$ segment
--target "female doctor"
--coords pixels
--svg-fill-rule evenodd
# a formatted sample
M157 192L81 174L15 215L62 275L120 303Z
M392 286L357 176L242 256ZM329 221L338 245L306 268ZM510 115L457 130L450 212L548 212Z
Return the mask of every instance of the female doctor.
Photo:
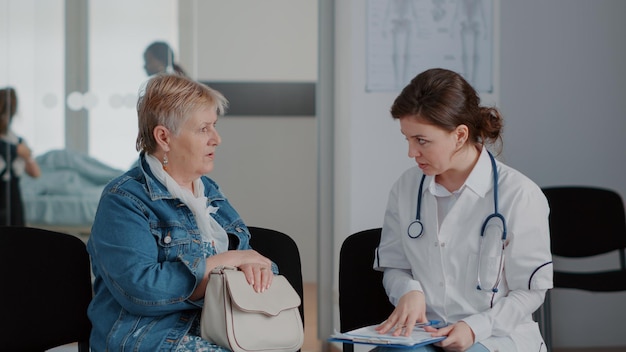
M391 189L374 267L384 272L383 285L395 308L387 320L377 327L379 332L397 335L409 335L416 323L438 320L448 324L444 328L424 327L435 336L445 336L444 340L430 346L423 347L422 351L545 351L546 347L531 314L543 304L546 291L552 287L552 271L548 220L549 208L541 189L528 178L516 170L496 160L486 147L501 141L502 117L497 108L481 106L477 92L457 73L443 69L430 69L416 76L396 99L391 108L392 117L399 120L402 133L408 142L410 156L418 165L404 172Z

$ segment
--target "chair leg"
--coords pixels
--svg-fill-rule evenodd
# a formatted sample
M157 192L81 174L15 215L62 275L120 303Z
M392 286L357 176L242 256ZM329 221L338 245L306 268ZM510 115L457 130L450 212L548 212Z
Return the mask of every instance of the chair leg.
M544 311L545 316L544 321L545 319L544 336L545 340L548 351L552 351L552 329L551 306L551 292L549 289L546 293L545 302L545 313Z
M539 328L542 335L548 351L551 351L552 344L551 313L551 299L550 290L547 290L544 301L542 305L533 315L534 320L538 322Z
M78 342L78 352L88 352L90 351L89 344L88 342Z

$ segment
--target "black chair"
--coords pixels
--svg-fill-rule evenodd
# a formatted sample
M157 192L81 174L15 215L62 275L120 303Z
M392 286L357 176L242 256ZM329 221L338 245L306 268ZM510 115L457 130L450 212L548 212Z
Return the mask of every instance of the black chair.
M90 262L85 243L75 236L41 229L25 227L0 227L0 240L2 251L0 258L0 277L3 283L0 298L2 306L0 337L0 351L43 351L68 344L77 342L79 351L89 352L89 340L91 325L87 315L87 309L92 297Z
M272 260L278 266L280 274L284 276L294 288L299 295L302 303L299 308L304 327L304 295L302 274L301 267L301 260L298 247L294 240L286 234L275 230L265 228L248 226L251 234L250 246L259 253Z
M339 260L339 301L340 331L344 332L370 325L378 324L388 318L394 308L389 300L382 283L383 273L372 269L375 257L375 251L380 242L381 228L374 228L352 234L343 241L340 251ZM354 345L346 343L343 346L343 351L349 352L353 351Z
M611 190L594 187L572 186L562 187L544 187L543 191L547 198L550 208L549 220L551 236L551 251L554 256L573 258L591 257L602 254L614 252L619 253L618 269L599 270L594 272L577 272L561 271L555 265L554 274L554 288L567 289L576 289L594 292L609 292L626 291L626 216L622 199L619 194ZM551 344L550 293L548 293L544 307L546 311L543 323L546 331L544 336L549 349Z

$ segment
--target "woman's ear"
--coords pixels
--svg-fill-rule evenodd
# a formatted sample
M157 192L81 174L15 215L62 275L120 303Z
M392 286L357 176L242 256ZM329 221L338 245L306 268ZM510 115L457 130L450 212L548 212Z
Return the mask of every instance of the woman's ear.
M469 130L467 126L463 124L457 126L454 132L456 140L456 146L459 147L463 146L465 144L469 137Z
M154 128L153 133L154 139L164 152L169 152L170 132L167 128L161 125L159 125Z

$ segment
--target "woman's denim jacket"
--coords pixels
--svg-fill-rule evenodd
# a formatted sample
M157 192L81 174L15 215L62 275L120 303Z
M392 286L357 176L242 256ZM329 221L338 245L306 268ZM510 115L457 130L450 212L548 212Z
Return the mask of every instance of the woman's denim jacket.
M94 280L94 296L87 312L93 325L90 342L92 351L169 351L174 349L201 310L203 301L191 301L189 297L203 277L206 270L201 237L197 224L191 210L178 199L172 196L163 185L153 177L142 153L138 165L109 183L103 191L97 211L88 244L88 251L91 257ZM239 240L238 249L249 249L250 232L213 180L202 176L208 202L219 209L213 216L228 233L237 235Z

